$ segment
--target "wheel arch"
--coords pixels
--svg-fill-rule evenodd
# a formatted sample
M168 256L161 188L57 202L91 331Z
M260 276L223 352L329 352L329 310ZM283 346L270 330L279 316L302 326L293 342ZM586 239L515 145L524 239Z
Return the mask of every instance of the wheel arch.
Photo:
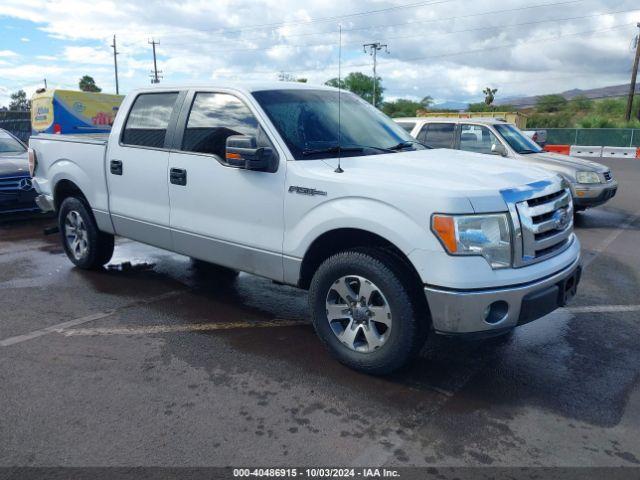
M57 181L53 189L54 206L56 211L59 211L60 206L65 199L71 197L78 197L85 201L89 205L87 198L79 186L71 180L64 178Z
M304 254L300 267L298 286L304 289L308 289L314 274L318 267L328 258L333 255L344 251L356 249L377 249L394 258L405 272L414 280L416 285L421 285L421 281L418 272L405 253L392 242L377 234L360 228L336 228L323 233L312 242Z

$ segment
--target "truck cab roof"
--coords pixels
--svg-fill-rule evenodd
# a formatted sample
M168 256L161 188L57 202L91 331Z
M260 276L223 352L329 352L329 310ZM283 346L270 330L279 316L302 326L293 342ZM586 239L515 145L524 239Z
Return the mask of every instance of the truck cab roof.
M147 87L134 90L130 93L140 93L157 92L181 90L194 90L203 89L207 90L216 89L234 90L249 93L268 90L317 90L338 91L337 88L324 85L316 85L298 82L266 81L244 82L232 81L234 82L215 82L193 85L164 85L161 87Z

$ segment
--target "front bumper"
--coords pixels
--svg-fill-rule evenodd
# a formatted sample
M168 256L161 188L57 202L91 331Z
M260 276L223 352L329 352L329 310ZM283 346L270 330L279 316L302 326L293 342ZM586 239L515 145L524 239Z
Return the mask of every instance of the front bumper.
M575 295L581 274L581 264L579 256L573 263L562 270L546 278L529 283L510 287L484 290L458 290L437 288L428 286L424 288L431 315L434 330L438 333L447 334L461 334L494 333L528 323L549 313L562 306Z
M575 184L571 186L574 207L577 209L583 209L598 206L605 203L616 195L618 187L618 183L614 180L614 181L602 184L595 184L591 185L583 184Z
M0 194L0 213L5 214L9 213L28 212L36 212L39 210L35 202L35 191L31 190L32 191L17 191L12 194Z
M50 212L55 210L54 206L53 199L44 194L40 194L35 198L35 202L39 208L43 212Z

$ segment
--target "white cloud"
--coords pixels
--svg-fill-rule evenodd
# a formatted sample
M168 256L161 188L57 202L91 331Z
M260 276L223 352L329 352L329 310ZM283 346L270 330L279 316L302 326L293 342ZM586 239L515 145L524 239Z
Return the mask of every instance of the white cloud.
M113 88L113 66L112 35L117 33L119 69L122 89L148 85L152 61L149 38L159 39L158 65L168 83L207 81L213 79L273 79L280 70L308 78L311 83L321 83L337 74L337 19L307 23L300 22L407 4L406 0L379 0L372 2L340 2L336 0L307 0L303 5L297 0L187 0L180 2L85 0L4 0L0 20L11 17L34 22L34 26L66 44L55 52L43 42L41 51L29 59L8 50L0 50L0 85L32 82L46 75L51 84L73 85L82 74L91 74L104 89ZM441 100L473 100L481 97L481 91L487 84L499 89L498 97L559 91L576 87L585 88L626 82L632 58L629 44L636 30L631 23L640 20L639 12L594 16L603 12L637 9L637 0L621 0L612 6L610 0L586 0L562 5L531 8L528 0L511 0L508 5L492 0L453 0L446 3L343 18L343 72L360 71L371 73L371 58L362 52L362 43L377 41L389 44L391 54L380 55L378 69L389 97L430 95ZM269 25L269 28L251 28L255 25ZM22 38L29 39L29 32L24 30Z

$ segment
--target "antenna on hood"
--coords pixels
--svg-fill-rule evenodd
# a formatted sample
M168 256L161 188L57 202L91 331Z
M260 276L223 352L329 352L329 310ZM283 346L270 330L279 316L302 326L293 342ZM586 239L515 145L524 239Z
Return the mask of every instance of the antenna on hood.
M344 171L341 167L341 92L342 88L341 81L341 58L342 36L342 26L339 22L339 48L338 71L338 165L334 172L337 173L343 173Z

